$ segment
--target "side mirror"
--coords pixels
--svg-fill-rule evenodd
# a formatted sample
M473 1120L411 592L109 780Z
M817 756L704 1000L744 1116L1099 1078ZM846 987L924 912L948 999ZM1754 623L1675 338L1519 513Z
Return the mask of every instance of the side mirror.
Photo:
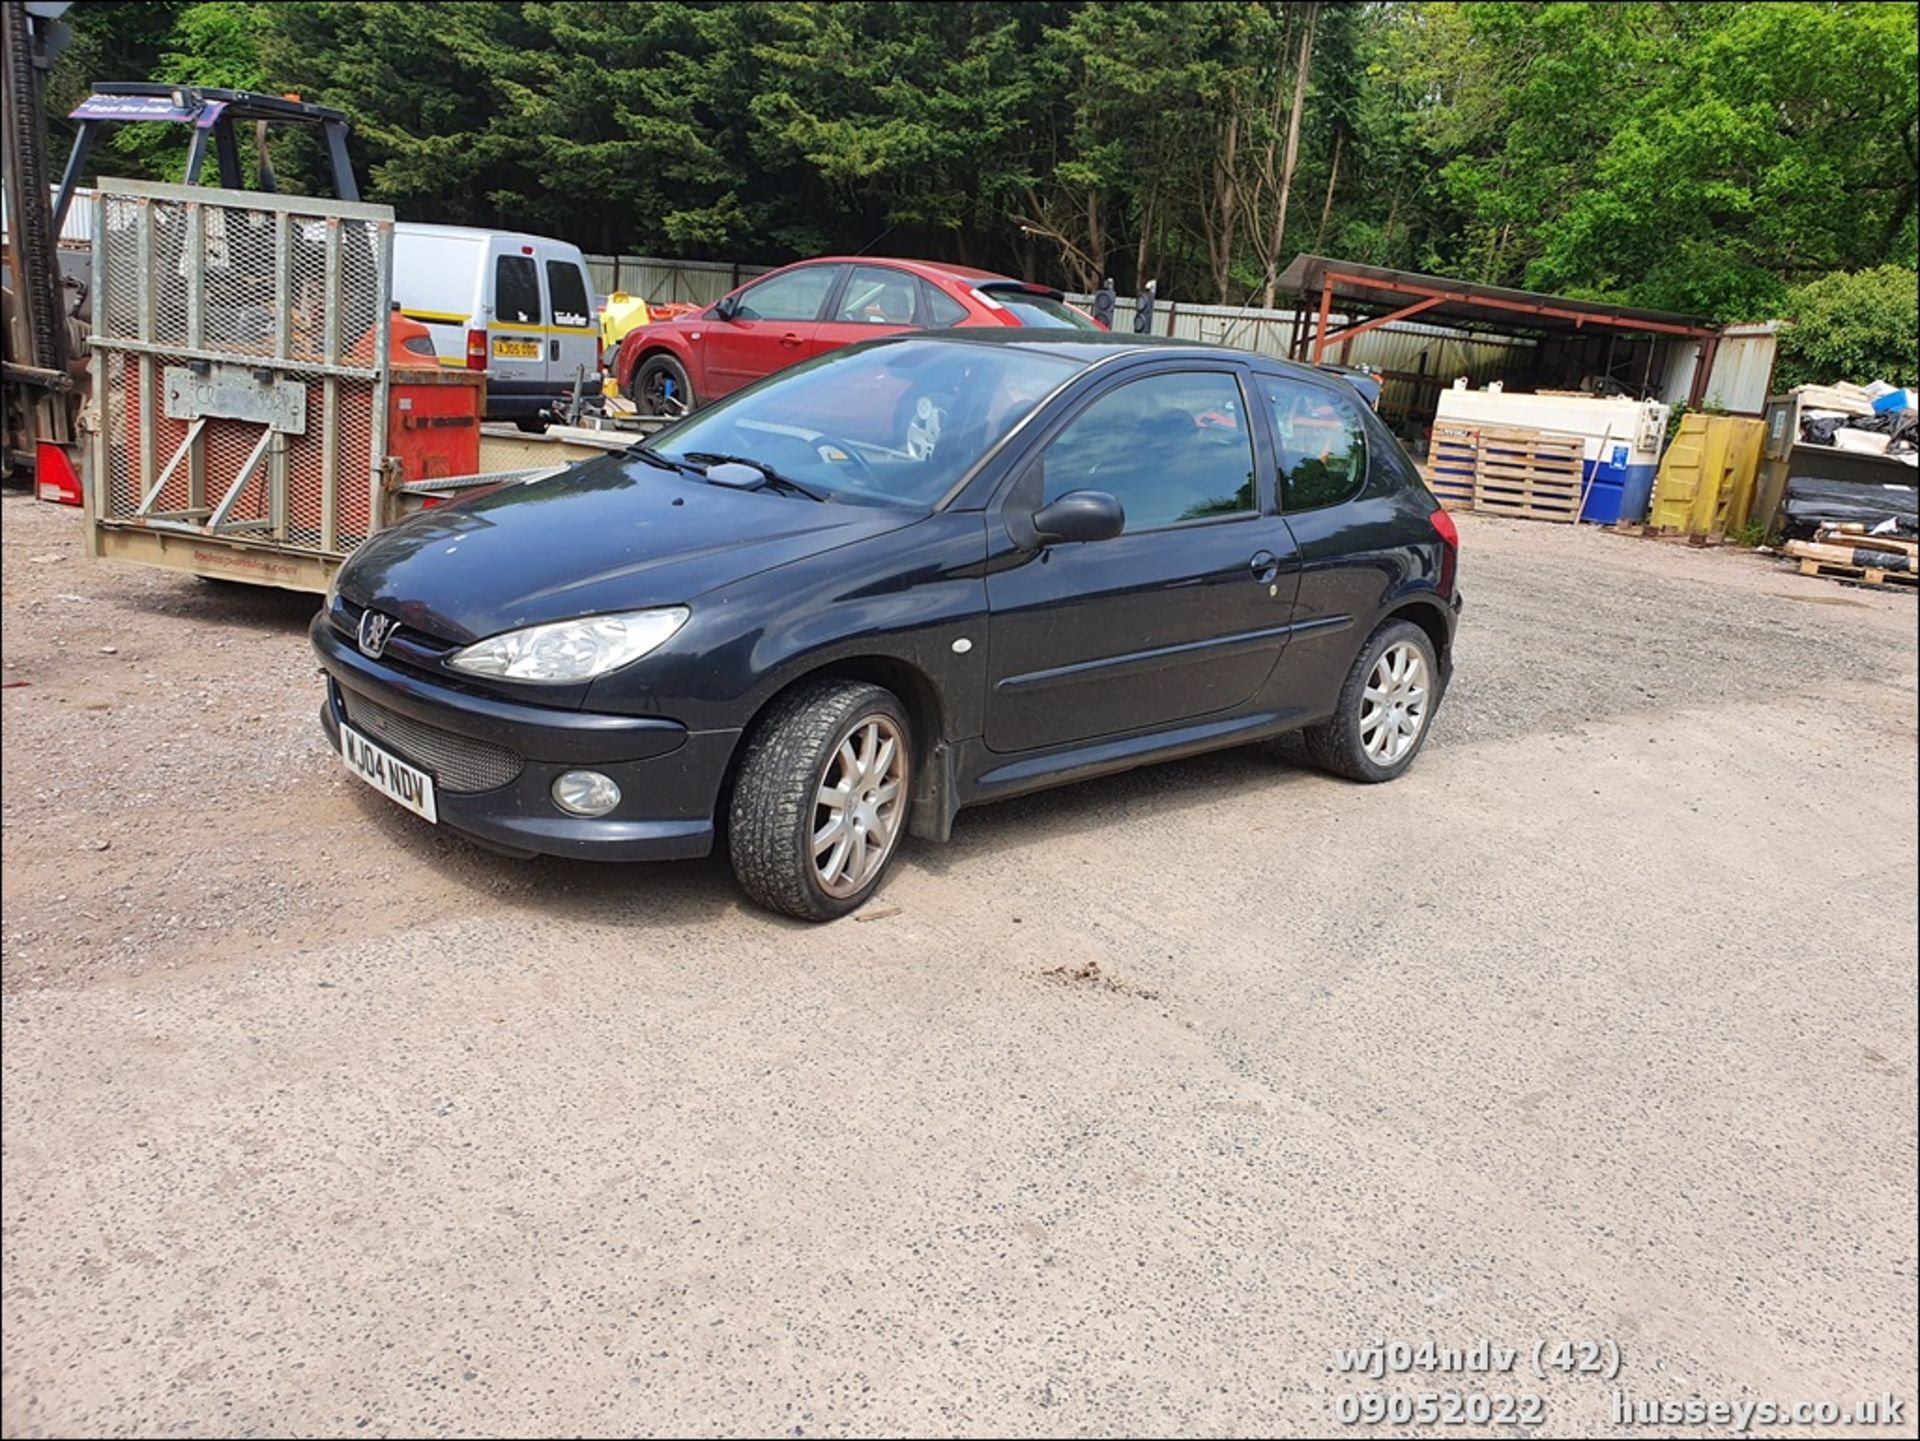
M718 301L714 307L714 316L723 321L730 321L734 319L740 308L740 301L737 295L730 294Z
M1125 513L1121 503L1109 493L1090 490L1076 490L1063 495L1034 513L1031 521L1040 544L1104 541L1119 536L1125 528Z

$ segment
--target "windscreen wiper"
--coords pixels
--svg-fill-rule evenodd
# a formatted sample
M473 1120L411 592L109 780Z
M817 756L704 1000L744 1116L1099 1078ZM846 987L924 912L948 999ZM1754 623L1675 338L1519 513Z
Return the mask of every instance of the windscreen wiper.
M819 502L827 502L830 498L827 494L791 478L767 463L743 456L711 452L687 452L684 458L708 467L721 464L736 464L752 469L761 475L765 486L798 495Z
M646 444L638 444L627 449L623 454L638 458L653 466L695 476L704 479L704 472L698 467L672 458Z

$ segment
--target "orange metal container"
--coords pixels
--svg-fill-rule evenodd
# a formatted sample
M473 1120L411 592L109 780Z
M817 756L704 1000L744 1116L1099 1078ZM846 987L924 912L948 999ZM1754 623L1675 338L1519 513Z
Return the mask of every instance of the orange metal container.
M485 373L446 369L435 370L394 370L389 392L388 453L399 462L400 480L406 482L475 474L479 471L480 429L485 397Z

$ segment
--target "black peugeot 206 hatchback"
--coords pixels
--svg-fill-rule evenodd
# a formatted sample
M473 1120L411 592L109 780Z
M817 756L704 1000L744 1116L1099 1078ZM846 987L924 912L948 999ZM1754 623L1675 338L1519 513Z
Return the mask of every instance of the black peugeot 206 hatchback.
M1400 447L1346 382L1315 369L1213 347L1032 331L919 334L841 350L780 373L674 425L645 445L428 511L362 545L344 565L310 634L329 678L322 722L351 772L412 812L505 852L620 861L701 856L724 843L743 887L762 904L806 919L831 919L860 906L882 881L904 835L944 841L961 807L1137 765L1301 731L1319 764L1357 782L1393 780L1416 759L1447 687L1457 613L1457 535Z

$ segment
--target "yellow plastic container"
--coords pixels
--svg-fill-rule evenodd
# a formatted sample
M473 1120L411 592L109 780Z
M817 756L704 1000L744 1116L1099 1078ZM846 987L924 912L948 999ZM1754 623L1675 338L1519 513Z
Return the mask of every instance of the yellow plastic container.
M629 332L649 322L651 317L646 302L642 297L617 291L609 296L605 307L601 314L601 343L603 352L618 344Z
M1746 525L1752 508L1759 463L1765 438L1765 424L1762 420L1699 414L1686 414L1659 467L1649 521L1656 526L1698 535L1723 534Z

